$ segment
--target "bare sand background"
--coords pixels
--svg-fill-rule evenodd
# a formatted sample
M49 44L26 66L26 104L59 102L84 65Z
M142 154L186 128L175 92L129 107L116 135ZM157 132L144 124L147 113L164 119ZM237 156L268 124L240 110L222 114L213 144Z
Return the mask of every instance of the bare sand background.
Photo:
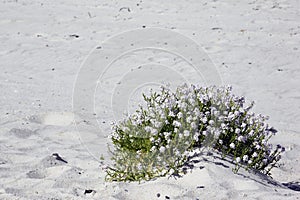
M191 199L300 199L300 193L287 188L281 183L292 183L299 188L300 176L300 113L300 95L299 91L300 79L300 2L296 0L245 0L240 2L229 0L199 1L195 0L111 1L74 0L70 1L1 0L0 5L0 125L0 199ZM241 174L233 174L230 169L230 164L211 157L209 162L202 162L190 173L179 179L163 178L145 183L105 183L101 163L94 159L81 142L73 121L72 102L72 92L77 73L82 63L91 50L101 42L118 33L144 26L170 29L190 37L203 47L219 71L224 83L232 85L235 93L256 101L255 111L270 116L270 124L279 130L272 142L286 146L286 152L283 156L280 168L273 170L273 184L261 177L241 171ZM99 152L106 151L105 140L95 134L86 132L86 139L95 146L99 145ZM104 129L109 135L109 117L101 116ZM67 163L58 159L53 153L58 153Z

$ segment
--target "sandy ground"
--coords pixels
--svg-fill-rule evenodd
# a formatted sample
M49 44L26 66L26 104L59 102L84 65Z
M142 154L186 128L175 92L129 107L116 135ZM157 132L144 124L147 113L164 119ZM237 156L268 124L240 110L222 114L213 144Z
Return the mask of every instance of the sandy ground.
M196 0L134 1L92 1L76 0L68 1L0 0L0 89L1 93L0 104L0 199L273 199L300 199L300 193L285 187L284 183L299 189L300 175L300 127L300 95L299 90L300 78L300 2L296 0L245 0L240 2L229 0L200 1ZM238 174L233 174L230 169L230 164L212 157L207 161L203 161L183 178L163 178L144 183L104 183L105 174L102 169L102 165L86 147L91 147L92 151L105 154L107 139L110 128L109 122L113 119L110 115L100 115L99 120L105 135L87 131L78 135L73 118L78 114L73 112L72 105L73 87L81 65L91 50L108 38L123 31L144 27L168 28L182 34L201 44L219 72L225 85L232 85L235 93L256 101L255 111L270 116L270 124L279 130L272 142L286 146L286 152L283 156L280 168L273 170L273 179L268 179L242 171ZM108 98L109 93L104 93L104 98ZM98 106L101 111L100 99Z

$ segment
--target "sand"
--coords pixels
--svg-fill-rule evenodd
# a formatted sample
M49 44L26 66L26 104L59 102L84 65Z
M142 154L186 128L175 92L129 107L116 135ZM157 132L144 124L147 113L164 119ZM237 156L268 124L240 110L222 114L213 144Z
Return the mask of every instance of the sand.
M299 56L300 32L300 5L298 0L254 0L236 1L226 0L204 1L191 0L165 1L110 1L74 0L70 1L2 0L0 4L0 89L1 93L0 104L0 199L273 199L299 199L300 165L300 96L299 92L300 78ZM216 157L200 158L200 162L182 178L167 177L140 183L115 183L105 182L104 165L108 163L107 145L109 138L111 122L121 117L124 105L133 110L140 100L140 93L156 84L143 85L139 81L147 78L151 72L157 75L160 69L155 66L172 68L177 73L165 75L178 83L184 82L178 76L197 83L198 77L184 61L174 59L174 55L148 50L133 53L117 59L113 65L119 67L107 74L95 92L95 112L98 122L97 127L90 123L91 119L74 109L74 86L81 68L91 52L103 42L124 31L148 28L160 28L184 35L200 45L211 60L220 77L223 85L232 85L234 92L256 102L255 112L270 116L269 123L278 130L278 134L271 139L274 144L279 143L286 147L279 167L272 171L273 179L240 170L240 174L232 174L231 164ZM144 64L148 71L142 76L133 76L128 72ZM131 81L141 87L124 93L127 81ZM122 107L117 107L125 98L129 98ZM156 63L152 68L147 68L148 63ZM113 111L109 107L112 98ZM99 160L100 155L105 157L104 161ZM120 96L112 91L121 91ZM199 84L203 84L203 80L199 80Z

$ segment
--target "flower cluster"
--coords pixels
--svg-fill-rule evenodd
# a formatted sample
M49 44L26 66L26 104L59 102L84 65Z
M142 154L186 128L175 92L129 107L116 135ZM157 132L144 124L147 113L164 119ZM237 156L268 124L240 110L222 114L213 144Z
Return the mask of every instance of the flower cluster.
M113 158L115 165L107 169L107 179L119 181L134 181L147 180L168 174L177 174L181 172L181 168L193 151L208 147L212 148L219 152L224 156L231 158L236 164L235 173L242 167L249 169L254 169L269 174L270 170L274 167L280 158L280 153L285 149L279 145L274 148L268 142L271 136L275 134L276 130L265 123L267 118L260 115L256 115L250 111L254 103L245 106L245 99L232 94L230 87L197 87L193 85L189 86L187 84L177 88L176 92L171 92L169 88L163 87L159 93L152 91L149 97L143 95L147 105L144 109L142 106L132 115L123 121L113 127L112 140L115 148L113 152Z

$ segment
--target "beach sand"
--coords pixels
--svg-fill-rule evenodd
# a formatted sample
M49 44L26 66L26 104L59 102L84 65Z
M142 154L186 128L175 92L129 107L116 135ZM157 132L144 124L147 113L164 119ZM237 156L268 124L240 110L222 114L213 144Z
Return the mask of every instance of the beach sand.
M111 1L76 0L69 1L1 0L0 5L0 92L0 199L150 199L260 199L265 200L300 199L299 187L300 177L300 95L299 91L300 79L300 20L300 4L298 0L254 0L234 1L228 0L200 1L195 0ZM279 143L286 147L278 168L273 169L271 179L241 170L238 174L231 173L232 164L215 157L209 157L207 161L202 160L182 178L166 177L142 183L127 183L105 182L104 165L107 161L107 146L111 123L114 119L106 106L111 98L110 90L96 93L96 108L99 124L99 132L87 129L78 131L75 118L89 126L89 122L73 110L73 90L80 67L92 50L104 41L115 35L128 30L151 27L162 28L174 31L192 39L201 46L210 58L222 78L222 85L232 85L235 94L245 96L247 100L256 102L255 112L270 116L269 123L279 131L272 139L273 144ZM152 62L169 58L154 54L147 52L143 56ZM135 65L135 57L120 59L119 62L128 65ZM178 73L196 78L185 68ZM116 83L109 82L106 88L114 88ZM100 155L104 155L105 161L99 160Z

